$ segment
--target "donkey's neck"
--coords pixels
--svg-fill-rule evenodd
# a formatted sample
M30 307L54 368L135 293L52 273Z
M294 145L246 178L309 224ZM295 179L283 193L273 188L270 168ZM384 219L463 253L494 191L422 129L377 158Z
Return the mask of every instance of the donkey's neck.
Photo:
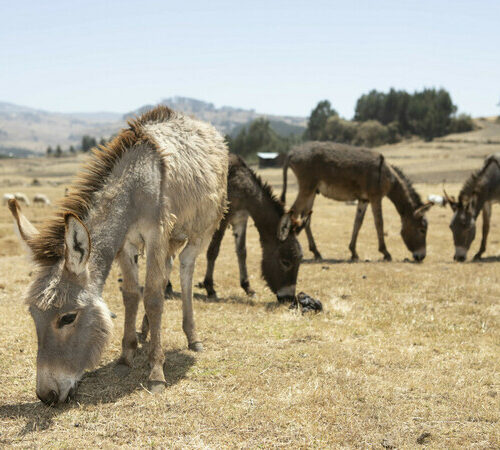
M144 183L144 178L141 173L140 162L149 155L145 152L141 155L139 152L129 151L112 171L107 182L100 191L96 192L93 199L93 205L84 221L89 231L92 246L89 267L92 281L98 290L102 290L116 255L123 245L125 239L131 227L137 222L139 213L133 201L137 186Z
M260 236L261 243L271 240L276 240L278 227L281 216L275 204L275 200L269 197L260 186L256 186L254 193L246 198L245 204L247 209L255 224Z
M405 186L404 181L399 176L395 175L390 189L387 195L392 202L395 206L398 212L401 217L407 216L413 214L416 205L413 204L408 188Z
M131 224L131 205L129 192L116 190L110 197L103 195L98 206L90 210L88 217L85 223L88 228L92 245L91 254L89 262L89 268L92 279L99 291L101 291L107 278L113 262L124 241ZM107 184L106 191L113 187Z

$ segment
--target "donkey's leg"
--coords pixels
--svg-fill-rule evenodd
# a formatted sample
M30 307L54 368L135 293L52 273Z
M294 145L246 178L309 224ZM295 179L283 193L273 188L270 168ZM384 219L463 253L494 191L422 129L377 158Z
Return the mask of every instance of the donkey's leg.
M224 218L220 223L219 227L213 235L207 251L207 263L206 272L203 284L207 292L207 296L210 298L216 298L216 293L214 289L213 274L214 272L215 262L219 253L221 243L228 224L227 218Z
M117 363L131 367L134 354L137 347L136 324L137 311L139 302L141 298L138 276L138 267L137 263L138 251L133 245L126 244L120 252L118 256L118 260L122 273L123 280L122 287L122 295L125 308L125 312L124 333L122 341L122 354Z
M166 286L165 290L164 297L166 296L167 289L170 283L170 275L173 264L173 256L169 256L166 258L165 265ZM139 334L139 338L141 342L145 342L147 339L150 327L149 328L149 323L148 319L147 314L144 314L141 329L141 333Z
M311 228L311 224L312 216L308 221L305 227L307 239L308 239L309 250L314 254L314 259L318 261L322 261L322 257L317 248L312 232Z
M358 234L363 222L367 207L369 201L363 200L358 200L358 203L356 213L351 241L349 245L349 249L351 252L351 261L358 261L359 257L356 251L356 246Z
M151 367L151 371L149 377L149 387L152 392L161 391L165 385L165 380L163 371L164 357L161 344L161 321L164 301L163 294L166 283L166 275L165 260L161 240L153 238L147 245L147 261L146 278L144 294L144 300L145 308L150 329L150 343L149 362Z
M299 194L295 203L292 209L297 208L296 212L299 213L302 218L307 217L312 211L313 206L316 194L316 187L310 189ZM311 229L311 223L312 217L309 217L305 227L307 237L308 241L309 249L314 255L315 260L321 261L322 257L317 248Z
M391 261L392 258L386 247L384 237L383 221L382 210L382 198L371 199L371 205L375 223L377 234L379 246L379 250L384 256L384 261Z
M238 216L233 223L233 235L235 239L235 244L239 267L240 277L240 284L247 295L254 295L255 293L250 287L247 270L246 259L246 234L248 218L248 213L245 212L238 215Z
M182 251L179 256L180 262L180 274L182 294L183 322L183 329L187 337L189 350L197 351L202 351L203 347L197 336L195 328L192 299L192 283L195 261L198 254L203 246L199 244L197 245L188 242L187 246Z
M487 238L489 233L492 206L491 202L485 202L482 212L483 223L482 234L482 238L480 248L476 255L474 256L474 260L479 260L486 249Z

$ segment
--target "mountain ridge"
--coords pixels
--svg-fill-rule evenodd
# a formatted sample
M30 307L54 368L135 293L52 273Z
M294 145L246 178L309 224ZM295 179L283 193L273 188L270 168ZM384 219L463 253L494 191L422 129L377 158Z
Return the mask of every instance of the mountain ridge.
M49 145L53 147L60 145L64 150L70 146L79 147L83 135L89 135L98 138L108 138L125 126L127 119L139 114L157 105L145 105L125 114L105 111L64 113L47 111L43 109L33 108L12 103L0 101L0 154L26 155L44 153ZM258 113L253 109L247 109L229 106L216 107L213 103L187 97L175 96L164 99L157 103L169 106L173 109L211 123L223 134L232 134L233 129L239 129L257 118L262 117L269 119L274 127L287 133L298 133L306 126L306 117L282 116Z

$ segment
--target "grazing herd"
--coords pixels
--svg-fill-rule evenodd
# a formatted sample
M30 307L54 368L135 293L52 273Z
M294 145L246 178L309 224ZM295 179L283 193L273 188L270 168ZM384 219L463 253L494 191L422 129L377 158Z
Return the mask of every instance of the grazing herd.
M29 311L35 323L38 341L36 394L44 403L53 405L71 398L84 371L98 364L112 328L111 314L102 297L102 291L113 262L118 261L123 277L122 294L125 310L124 334L118 368L131 367L138 343L136 323L139 302L143 299L145 310L141 337L150 336L149 356L150 370L148 388L155 393L165 387L164 358L161 342L161 322L164 293L175 256L179 254L183 320L182 325L190 350L201 351L202 345L196 332L193 311L192 279L196 257L207 247L207 268L203 284L209 297L216 296L214 285L214 267L225 231L230 224L235 240L241 286L248 295L253 294L246 266L246 233L248 218L252 218L258 232L262 249L261 274L279 302L293 301L296 297L296 284L302 254L297 235L305 227L310 249L317 260L321 258L311 231L312 208L318 192L333 200L358 202L350 247L352 260L357 260L356 241L369 202L374 216L380 250L385 260L392 260L384 241L382 199L386 196L393 202L401 218L403 241L417 262L426 257L427 220L424 215L434 203L425 204L401 170L387 163L382 155L372 151L339 144L311 142L293 149L285 160L281 201L276 198L271 188L236 155L229 155L223 138L213 127L163 107L157 107L134 120L109 143L95 150L76 182L65 196L53 219L37 229L22 213L19 203L30 204L28 197L21 193L3 195L36 269L28 293ZM485 251L492 203L500 198L500 156L494 155L485 160L485 166L467 180L457 200L444 194L454 213L451 225L456 248L455 260L463 261L475 234L475 220L483 211L483 240L477 258ZM288 167L292 169L298 180L299 192L290 210L285 209ZM146 252L146 274L144 291L138 284L138 255ZM33 204L50 205L46 195L38 194L33 197Z
M14 194L6 193L3 196L2 203L4 206L8 204L9 200L14 199L18 200L16 202L22 203L27 206L31 204L27 195L23 193L18 192ZM33 196L33 204L41 206L47 206L51 204L50 199L44 194L38 193Z

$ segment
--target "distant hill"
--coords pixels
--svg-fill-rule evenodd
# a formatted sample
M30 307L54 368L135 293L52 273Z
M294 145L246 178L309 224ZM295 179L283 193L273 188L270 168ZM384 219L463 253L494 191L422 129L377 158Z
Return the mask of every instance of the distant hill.
M258 113L252 109L244 109L227 106L217 107L212 103L190 98L178 96L164 99L159 104L165 105L173 109L198 118L211 123L221 132L225 134L233 134L235 128L240 127L247 124L258 117L264 117L275 123L276 126L275 131L281 130L289 135L300 129L305 129L307 119L303 117L285 116L280 116ZM125 119L141 113L155 106L153 105L146 105L125 115Z
M5 154L11 153L17 156L25 156L31 152L36 153L43 153L49 145L53 146L60 145L65 149L72 145L76 147L80 144L82 135L88 134L97 137L108 137L117 132L124 124L121 114L100 112L96 113L70 113L66 114L50 112L7 103L0 101L0 153Z
M120 130L126 123L126 119L138 115L155 105L146 105L126 114L108 112L76 113L57 113L26 107L0 101L0 154L12 154L18 156L24 156L34 153L44 153L49 145L53 147L60 144L64 151L70 146L79 146L83 135L91 135L98 139L102 137L108 138ZM247 124L258 117L266 117L271 121L273 128L279 134L288 135L299 133L304 129L307 119L300 117L267 115L258 113L251 109L245 109L226 106L217 108L211 103L184 97L173 97L162 100L159 104L164 104L174 109L212 123L218 130L225 134L232 134L233 129Z
M272 129L279 135L285 137L297 136L301 136L304 132L306 128L305 126L295 125L283 121L271 119L269 120L271 129ZM235 138L244 127L248 127L253 120L253 119L246 123L235 126L229 133L231 137Z

